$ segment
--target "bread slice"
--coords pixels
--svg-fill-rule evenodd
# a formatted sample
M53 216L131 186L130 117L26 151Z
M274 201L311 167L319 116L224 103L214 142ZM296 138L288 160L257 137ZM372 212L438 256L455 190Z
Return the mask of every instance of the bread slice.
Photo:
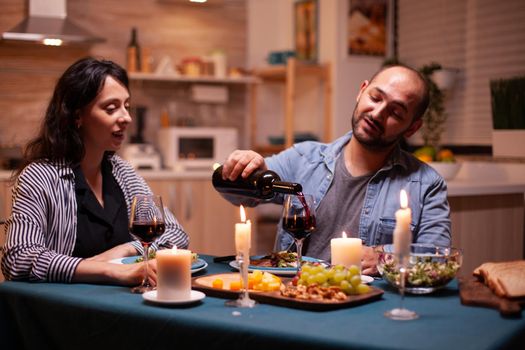
M496 263L492 262L484 263L474 270L473 274L479 278L494 291L494 293L501 297L514 298L525 297L525 260L516 260L518 261L500 262Z

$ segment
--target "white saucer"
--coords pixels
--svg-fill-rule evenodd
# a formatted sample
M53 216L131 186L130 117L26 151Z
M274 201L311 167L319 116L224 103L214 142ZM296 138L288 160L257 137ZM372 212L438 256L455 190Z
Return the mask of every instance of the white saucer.
M362 283L368 284L369 283L373 282L374 280L374 278L370 276L366 275L361 275L361 279Z
M206 268L208 265L208 263L202 259L198 258L195 262L192 263L191 272L192 274L202 270ZM110 260L109 261L110 263L119 264L130 264L135 262L136 258L140 257L138 256L132 256L130 257L118 258Z
M179 304L185 304L192 303L196 302L205 298L205 294L201 291L191 290L190 298L186 299L166 300L157 298L157 290L152 290L154 291L149 291L142 294L142 297L146 300L153 303L162 304L168 304L172 305Z

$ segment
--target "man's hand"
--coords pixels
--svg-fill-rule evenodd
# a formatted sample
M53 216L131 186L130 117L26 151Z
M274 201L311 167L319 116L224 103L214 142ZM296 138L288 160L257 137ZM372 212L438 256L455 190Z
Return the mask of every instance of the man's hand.
M228 179L233 182L240 174L242 178L248 177L251 173L257 169L267 170L267 167L263 157L259 154L253 151L249 150L237 150L232 152L223 165L223 169L222 174L223 179Z
M363 246L363 256L361 264L362 268L362 274L371 276L378 275L377 265L378 261L378 256L374 249L374 247Z

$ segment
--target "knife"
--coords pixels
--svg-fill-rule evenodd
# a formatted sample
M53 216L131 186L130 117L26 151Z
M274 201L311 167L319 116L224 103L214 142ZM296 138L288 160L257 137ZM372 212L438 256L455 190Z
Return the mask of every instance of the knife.
M220 262L228 262L236 259L236 256L234 255L228 255L226 256L221 256L215 257L213 258L213 262L219 263Z

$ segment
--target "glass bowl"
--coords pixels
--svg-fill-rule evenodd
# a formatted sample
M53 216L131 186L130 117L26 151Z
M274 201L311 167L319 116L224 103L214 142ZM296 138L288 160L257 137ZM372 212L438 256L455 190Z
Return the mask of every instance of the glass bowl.
M414 294L427 294L445 286L455 277L462 264L462 252L460 249L451 247L442 247L430 244L411 244L411 250L407 265L407 271L405 277L405 291ZM380 252L378 262L377 268L383 279L396 288L399 286L400 278L399 268L395 254L390 252Z

